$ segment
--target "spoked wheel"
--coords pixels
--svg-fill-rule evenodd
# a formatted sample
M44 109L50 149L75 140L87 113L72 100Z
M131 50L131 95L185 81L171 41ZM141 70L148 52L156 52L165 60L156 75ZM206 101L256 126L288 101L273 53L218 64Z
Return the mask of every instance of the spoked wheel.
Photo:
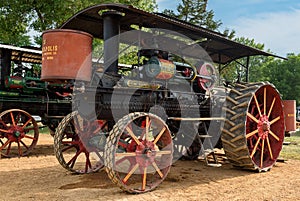
M227 96L226 120L222 135L222 141L226 155L233 164L235 166L250 169L255 169L259 171L266 171L272 168L278 157L282 148L285 130L283 108L281 98L276 89L270 83L258 83L254 84L237 84L235 88L231 90L228 98Z
M38 140L39 135L39 131L38 126L36 122L32 116L28 113L22 110L16 109L12 109L4 111L0 115L0 147L1 155L5 157L19 157L28 155L36 145Z
M56 130L54 137L54 150L57 158L60 164L66 169L72 172L77 173L89 173L97 171L103 167L103 152L106 139L105 133L106 123L102 121L88 121L84 119L79 115L77 111L74 111L63 118Z
M105 148L105 162L106 170L110 179L122 189L130 193L142 193L150 191L157 187L166 177L170 169L172 162L173 147L171 134L168 127L162 119L157 116L150 113L130 113L118 121L110 132Z

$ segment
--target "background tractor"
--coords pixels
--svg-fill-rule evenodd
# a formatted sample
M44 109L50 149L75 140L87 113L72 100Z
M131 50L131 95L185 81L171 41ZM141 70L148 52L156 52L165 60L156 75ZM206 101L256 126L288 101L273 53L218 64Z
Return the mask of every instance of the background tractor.
M71 99L72 89L66 85L58 84L50 85L46 82L40 80L40 72L42 60L42 51L37 49L25 47L25 48L8 45L0 44L0 112L0 149L2 157L18 157L28 155L32 149L36 146L39 135L39 127L47 125L50 129L50 131L53 135L60 120L66 115L71 112ZM39 120L45 125L38 125Z

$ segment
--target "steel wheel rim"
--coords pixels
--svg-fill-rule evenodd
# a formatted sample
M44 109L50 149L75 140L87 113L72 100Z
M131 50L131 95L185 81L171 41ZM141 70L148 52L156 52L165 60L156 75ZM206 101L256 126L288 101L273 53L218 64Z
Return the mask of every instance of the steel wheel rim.
M102 148L98 146L94 146L88 143L91 138L91 135L95 134L98 131L92 130L96 127L90 127L92 123L86 123L82 122L83 127L80 127L78 121L78 112L76 111L68 115L67 121L62 121L63 125L62 128L58 128L55 137L55 148L56 156L62 166L68 170L75 173L82 174L96 172L103 167L103 152L104 144ZM98 130L101 130L101 126L99 129L98 121L94 121L92 124L97 127Z
M2 157L19 157L28 155L36 145L38 140L39 134L38 126L36 122L32 116L28 113L22 110L16 109L13 109L2 112L0 115L0 128L0 149Z
M112 168L114 173L113 180L124 190L131 193L142 193L150 191L154 189L164 180L168 173L172 164L173 146L171 134L167 126L158 116L150 114L144 114L136 116L130 114L130 120L123 125L116 140L116 146L115 146L111 156L113 159L111 164L108 164L108 168ZM137 123L140 119L144 119L144 121ZM144 127L140 125L144 123Z
M262 170L270 168L276 161L281 151L284 137L284 116L283 109L279 93L270 85L265 85L257 90L254 94L249 104L247 113L245 130L248 150L249 150L249 155L253 163L258 169Z

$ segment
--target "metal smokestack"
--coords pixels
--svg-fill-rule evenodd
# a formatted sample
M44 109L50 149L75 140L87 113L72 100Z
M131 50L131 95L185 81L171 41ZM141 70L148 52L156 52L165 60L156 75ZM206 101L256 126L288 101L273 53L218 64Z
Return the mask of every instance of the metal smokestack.
M111 75L117 75L118 67L118 61L119 45L119 41L118 37L112 38L113 37L119 35L120 31L120 19L122 16L122 14L118 12L114 11L107 11L102 14L103 22L103 29L104 49L104 63L105 73Z

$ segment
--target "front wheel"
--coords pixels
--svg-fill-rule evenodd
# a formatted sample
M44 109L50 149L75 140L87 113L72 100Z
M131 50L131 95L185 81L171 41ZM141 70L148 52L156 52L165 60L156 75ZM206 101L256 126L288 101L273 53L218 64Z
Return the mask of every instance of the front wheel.
M164 121L159 117L153 114L136 112L128 114L118 121L110 132L105 148L105 162L106 170L110 179L122 189L130 193L142 193L153 190L155 188L165 179L170 169L172 162L173 146L171 133Z

